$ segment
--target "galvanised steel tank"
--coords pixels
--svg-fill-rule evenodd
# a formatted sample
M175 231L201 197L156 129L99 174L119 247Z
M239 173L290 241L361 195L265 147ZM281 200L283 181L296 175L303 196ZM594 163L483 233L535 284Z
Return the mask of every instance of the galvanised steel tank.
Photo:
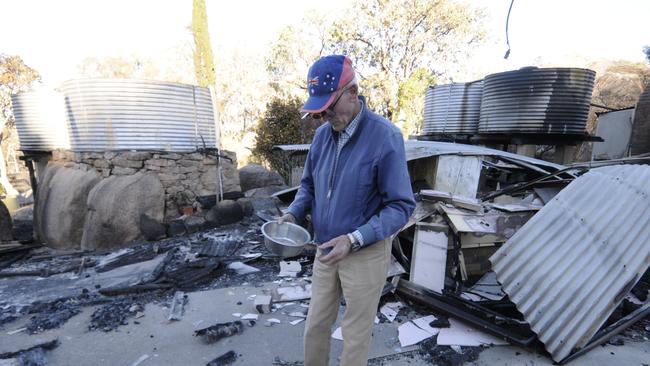
M52 151L58 149L66 149L70 147L64 109L63 96L59 93L41 86L30 91L22 92L12 96L13 111L20 144L20 151Z
M199 147L216 147L215 125L211 98L209 89L185 84L135 79L79 79L65 82L61 87L65 100L65 106L69 127L71 151L137 150L185 152L194 150Z
M425 98L423 127L422 134L474 134L478 132L478 127L482 94L483 84L482 80L466 83L454 83L430 87L427 91Z
M593 70L577 68L547 68L528 67L517 70L488 75L484 80L478 132L484 134L584 134L590 105L595 74Z

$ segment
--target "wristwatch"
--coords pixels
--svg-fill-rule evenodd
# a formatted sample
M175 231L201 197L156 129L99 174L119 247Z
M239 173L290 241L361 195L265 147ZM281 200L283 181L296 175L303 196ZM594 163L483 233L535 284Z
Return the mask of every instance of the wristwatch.
M361 247L361 245L358 241L356 237L351 233L348 233L347 236L351 243L351 251L354 252L358 251Z

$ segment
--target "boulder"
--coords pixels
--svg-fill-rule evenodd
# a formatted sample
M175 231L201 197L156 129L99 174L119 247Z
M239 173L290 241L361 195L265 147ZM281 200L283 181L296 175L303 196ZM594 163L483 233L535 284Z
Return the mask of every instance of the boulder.
M244 214L242 207L237 202L230 200L224 200L219 202L213 207L208 211L205 218L209 226L214 226L225 225L237 222L243 218Z
M276 185L272 185L274 186L269 186L257 188L252 189L245 192L245 198L264 198L271 197L275 193L288 188L289 187L282 185L283 186Z
M33 240L34 233L33 220L33 205L29 205L21 208L15 211L13 215L13 235L16 240L23 241L29 241Z
M249 164L239 170L239 176L241 191L245 192L252 189L270 186L284 186L285 182L278 172L266 170L263 166L256 164Z
M12 225L12 219L9 211L4 203L5 202L0 201L0 242L8 242L13 240Z
M35 210L34 221L39 238L49 247L60 249L80 249L86 215L86 203L89 193L102 179L95 170L83 171L66 168L57 165L51 164L44 171L38 191L37 204Z
M38 176L39 183L34 205L34 213L33 218L34 230L38 241L44 242L44 231L41 224L42 219L50 192L50 184L54 176L58 170L63 168L63 165L58 163L50 162Z
M168 226L167 229L167 235L170 237L185 235L187 232L187 230L184 223L182 219L175 219L170 221Z
M254 212L253 203L252 205L252 200L248 198L240 198L235 201L242 207L243 214L246 216L251 216Z
M156 221L162 222L164 214L165 202L165 195L163 186L155 173L144 173L140 172L129 176L112 176L105 179L95 186L89 194L87 202L88 210L80 247L85 250L108 249L123 247L124 245L144 237L140 227L140 219L143 214Z
M198 215L191 215L183 218L183 222L188 233L192 233L200 231L204 229L206 224L206 222L205 218Z
M161 239L166 236L166 228L164 224L152 218L145 214L140 215L140 230L144 238L149 241L153 241Z

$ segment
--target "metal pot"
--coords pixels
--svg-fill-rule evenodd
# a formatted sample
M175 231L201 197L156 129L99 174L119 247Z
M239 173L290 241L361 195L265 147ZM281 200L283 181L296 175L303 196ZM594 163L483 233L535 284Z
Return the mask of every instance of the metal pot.
M265 245L269 251L284 258L295 257L301 253L305 245L311 241L311 237L308 231L298 225L290 223L284 223L280 224L276 221L270 221L262 225L261 230L264 237L264 241Z

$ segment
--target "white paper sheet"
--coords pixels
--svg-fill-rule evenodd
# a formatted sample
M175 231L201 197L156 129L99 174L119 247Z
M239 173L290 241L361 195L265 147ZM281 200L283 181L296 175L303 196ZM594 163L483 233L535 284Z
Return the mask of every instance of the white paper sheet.
M440 328L433 328L428 324L437 319L435 316L431 315L420 318L419 318L412 320L413 323L421 329L432 335L436 335L440 332Z
M441 328L437 340L437 344L442 345L474 346L487 345L508 345L508 342L476 329L468 326L455 319L449 318L450 328Z
M301 265L299 262L295 261L281 261L280 264L280 272L278 276L281 277L297 277L297 274L302 270Z
M343 328L339 327L332 333L331 337L338 340L343 341L342 329Z
M398 314L400 309L403 307L403 303L402 305L401 302L391 302L386 304L380 308L380 312L384 315L389 322L393 322Z
M413 345L433 336L432 334L428 332L423 330L417 326L413 323L409 321L409 322L403 324L398 327L398 338L402 347L405 347Z

